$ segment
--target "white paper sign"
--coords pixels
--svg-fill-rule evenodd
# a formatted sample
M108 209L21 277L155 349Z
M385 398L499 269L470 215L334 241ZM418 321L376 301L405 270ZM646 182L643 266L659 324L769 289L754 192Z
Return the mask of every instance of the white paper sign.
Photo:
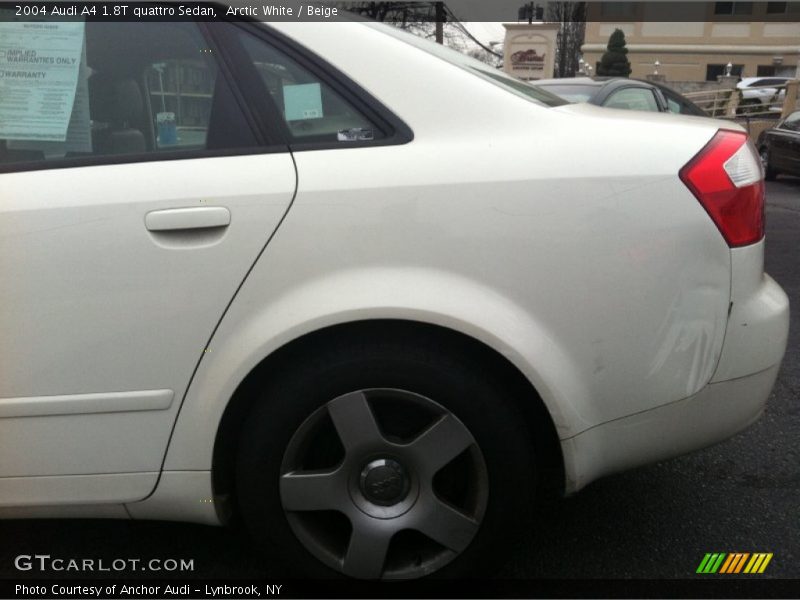
M51 22L43 21L5 22L0 23L0 138L12 140L65 141L75 99L84 41L84 22Z
M92 153L92 147L90 113L88 89L88 80L91 73L86 61L86 49L84 41L82 52L81 63L72 113L68 126L65 142L44 141L36 140L7 140L8 149L29 150L41 150L46 158L62 158L68 153Z

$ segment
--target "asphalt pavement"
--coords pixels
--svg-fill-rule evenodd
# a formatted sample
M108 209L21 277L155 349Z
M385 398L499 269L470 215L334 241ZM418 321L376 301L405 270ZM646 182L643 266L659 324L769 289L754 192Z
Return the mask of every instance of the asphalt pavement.
M750 428L727 441L697 453L603 479L574 496L543 507L539 525L522 544L514 548L497 577L520 579L557 578L696 578L695 570L706 552L769 552L775 554L763 577L800 579L800 394L800 259L800 178L782 178L768 184L766 269L783 287L791 298L793 309L788 351L764 416ZM194 572L175 574L182 577L239 578L283 577L279 566L266 564L241 530L175 523L71 520L23 521L0 521L0 578L16 578L27 575L14 568L14 557L20 554L47 554L64 557L153 558L193 559ZM115 575L130 578L166 575L128 571Z

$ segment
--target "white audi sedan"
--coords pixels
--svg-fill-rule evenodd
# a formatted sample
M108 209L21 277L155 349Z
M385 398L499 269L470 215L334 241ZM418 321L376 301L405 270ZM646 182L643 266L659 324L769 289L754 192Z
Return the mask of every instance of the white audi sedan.
M536 535L526 524L538 493L572 494L603 475L695 450L726 438L757 419L773 386L787 341L787 295L764 271L764 187L760 161L742 128L730 122L571 105L478 62L393 29L365 23L202 23L184 22L1 24L0 101L0 515L6 517L104 517L181 520L218 525L238 514L268 550L277 550L300 574L392 579L459 575L503 551L515 534Z

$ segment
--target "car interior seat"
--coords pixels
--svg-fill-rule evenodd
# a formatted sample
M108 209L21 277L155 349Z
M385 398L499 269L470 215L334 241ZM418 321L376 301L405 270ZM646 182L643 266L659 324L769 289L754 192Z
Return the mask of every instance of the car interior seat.
M132 79L109 79L98 73L89 78L90 110L92 121L92 138L93 150L95 154L105 155L142 153L148 150L144 134L137 126L143 121L145 107L140 86Z

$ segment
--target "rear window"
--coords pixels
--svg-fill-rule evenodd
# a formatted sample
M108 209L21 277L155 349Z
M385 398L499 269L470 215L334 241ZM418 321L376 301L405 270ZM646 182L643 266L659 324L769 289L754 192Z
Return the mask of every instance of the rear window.
M554 94L571 102L587 102L596 92L600 86L582 85L569 85L550 84L546 85L538 85L538 87Z
M568 103L564 99L545 90L523 82L501 71L494 69L488 65L456 51L394 27L377 23L367 23L367 25L409 44L449 63L477 76L514 94L548 107L560 106Z

